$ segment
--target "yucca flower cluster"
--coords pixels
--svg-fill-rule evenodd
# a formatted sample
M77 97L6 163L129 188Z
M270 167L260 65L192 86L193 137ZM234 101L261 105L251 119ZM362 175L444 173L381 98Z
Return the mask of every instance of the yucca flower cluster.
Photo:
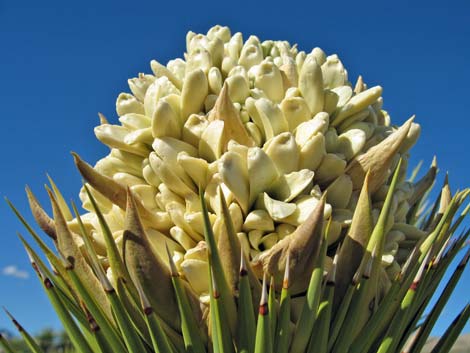
M53 239L58 252L52 251L18 213L52 266L48 267L22 237L32 262L78 352L274 352L365 353L420 352L434 324L469 258L467 253L428 317L419 321L450 262L465 245L469 232L454 236L470 207L455 216L470 193L468 189L452 194L446 178L437 201L431 205L424 203L438 173L436 159L421 180L415 181L417 170L406 180L408 153L420 135L420 126L410 118L401 126L394 126L383 105L381 86L368 87L360 76L354 85L349 82L347 72L337 55L328 56L318 47L307 53L284 41L261 41L254 35L244 41L241 32L232 35L228 27L215 26L205 35L188 32L184 59L170 60L166 66L152 59L152 74L140 74L128 81L131 93L121 93L116 102L119 124L113 125L100 113L100 125L94 129L97 137L111 152L92 167L74 153L75 163L85 182L79 196L86 213L80 215L74 204L71 210L51 179L52 217L40 206L32 192L27 189L31 210L40 228ZM466 307L434 350L445 353L469 317L470 309ZM22 331L35 353L40 351L31 336Z

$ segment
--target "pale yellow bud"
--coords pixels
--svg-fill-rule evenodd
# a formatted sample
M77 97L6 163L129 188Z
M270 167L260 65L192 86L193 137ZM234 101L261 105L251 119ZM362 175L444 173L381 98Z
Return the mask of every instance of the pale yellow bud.
M273 162L265 152L261 148L253 147L248 150L247 160L249 188L249 203L250 205L257 199L258 195L265 191L276 181L279 176L279 173Z
M211 67L213 67L213 64L210 52L203 48L197 48L191 52L187 58L185 69L185 76L184 81L186 78L192 71L198 70L202 70L206 75ZM184 87L184 82L183 85Z
M350 200L353 188L353 185L351 179L348 175L343 174L336 179L327 189L327 202L336 208L346 208Z
M318 134L308 140L301 148L300 153L299 168L313 170L317 170L326 154L325 140L324 135Z
M188 73L183 84L183 88L181 94L181 107L183 120L185 121L190 114L197 113L202 111L204 105L204 101L208 93L208 83L206 75L202 70L198 69Z
M324 64L327 58L326 59L326 55L322 49L318 47L316 47L311 51L310 55L314 57L316 61L320 66Z
M160 99L169 95L174 94L179 95L180 91L171 83L167 77L163 76L155 80L155 82L150 85L145 95L144 102L145 116L152 117L158 103Z
M335 179L342 174L344 174L346 166L346 161L338 156L337 155L328 153L324 157L320 165L316 171L315 179L320 183L325 183L331 181Z
M157 78L164 76L168 78L173 84L177 89L181 90L182 86L182 81L175 75L166 67L155 60L152 60L150 64L152 70L154 74Z
M348 81L347 77L347 73L337 55L335 54L327 57L325 62L321 65L321 69L323 77L323 81L326 88L333 88L345 85Z
M333 126L337 126L341 123L347 118L361 111L367 107L372 104L381 96L382 92L382 87L378 86L375 86L354 96L350 99L348 103L341 107L335 115L332 124Z
M143 104L137 100L134 96L126 93L120 93L116 101L116 111L119 116L123 116L123 115L132 113L137 114L144 114L145 112Z
M299 80L299 88L309 107L310 112L314 115L322 111L324 106L324 92L322 71L320 67L313 56L309 55L305 60L300 71Z
M234 102L243 103L248 96L249 96L250 92L249 84L247 79L244 75L240 74L234 74L225 79L228 86L228 90L230 98Z
M236 152L229 151L223 155L219 164L219 172L223 181L232 192L235 198L244 212L247 213L249 204L250 191L248 181L248 172L246 159Z
M197 148L198 148L200 139L204 130L207 128L208 123L207 119L203 116L196 115L192 113L186 121L183 127L182 132L182 139L186 142Z
M217 95L221 91L222 87L223 80L222 75L220 71L217 67L212 67L209 71L208 75L208 79L209 87L211 92Z
M155 81L155 77L151 75L145 75L140 73L138 77L137 78L133 78L128 80L129 87L133 95L141 102L143 102L147 90L150 85Z
M212 27L211 27L207 33L207 37L210 39L218 38L224 42L228 42L231 38L231 32L229 28L229 27L224 26L216 25Z
M331 91L337 94L338 96L338 100L337 107L339 108L345 105L351 98L353 94L352 88L350 86L344 85L346 86L339 86L331 89Z
M366 142L366 133L359 129L351 129L338 136L338 142L336 150L338 152L345 156L348 161L361 152Z
M210 122L202 133L201 137L199 141L199 155L203 158L211 162L217 160L222 155L224 147L224 128L225 124L224 121L219 120L215 120Z
M289 127L289 131L293 131L302 123L306 122L311 118L311 114L307 104L304 98L300 97L287 97L282 100L280 107L285 117Z
M265 60L259 65L252 67L255 69L254 76L254 86L264 91L266 95L271 101L276 102L280 102L284 96L284 90L281 73L279 69L276 65L271 62Z
M311 185L314 176L314 172L310 170L306 169L301 169L303 170L291 172L290 174L285 174L281 175L275 183L271 185L269 189L269 193L274 197L285 202L289 202L292 200L305 190Z
M316 114L314 118L305 122L300 124L295 131L295 135L296 141L299 146L303 146L310 140L315 136L320 133L324 135L328 129L329 117L327 113L322 112L317 114Z
M284 220L295 212L297 208L294 203L289 203L273 199L267 193L263 193L263 194L259 196L256 206L260 208L264 208L268 213L271 218L275 221L279 222Z
M294 171L298 170L299 161L300 157L300 153L294 137L290 132L286 132L275 136L271 139L266 142L263 148L267 155L272 159L276 166L279 171L283 174L287 174Z
M181 59L177 59L171 60L167 63L167 67L181 82L184 80L186 68L186 62Z
M264 231L274 231L274 224L273 220L265 210L258 209L251 212L247 215L244 223L243 224L243 230L248 231L252 230L257 229Z
M253 41L247 41L244 45L241 51L239 61L238 59L238 64L244 66L247 70L253 66L258 64L262 62L263 58L263 54L261 46L259 42Z
M159 137L168 136L176 138L180 138L181 134L181 129L179 125L179 117L170 104L162 99L161 99L157 105L152 118L152 134L155 138Z

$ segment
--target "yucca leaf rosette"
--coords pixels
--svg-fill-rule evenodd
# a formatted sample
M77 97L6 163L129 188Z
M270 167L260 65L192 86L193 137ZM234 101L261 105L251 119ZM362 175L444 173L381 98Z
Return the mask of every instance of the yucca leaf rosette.
M434 184L437 171L436 159L423 177L416 182L417 169L407 180L409 152L421 133L413 116L397 127L383 108L382 86L368 87L361 76L353 86L339 57L315 47L309 54L284 41L261 41L254 35L244 41L241 33L232 34L228 27L215 26L205 35L188 32L184 57L172 60L164 65L152 59L151 74L140 74L128 81L131 93L121 93L116 100L117 123L99 113L100 125L95 128L95 136L111 149L109 154L92 166L74 153L75 163L85 183L79 195L86 213L72 212L52 180L49 192L53 207L52 219L28 188L28 196L33 214L40 227L55 241L58 256L28 227L53 267L59 292L70 302L70 311L82 325L88 320L104 328L114 350L141 351L152 346L156 352L203 352L207 346L217 352L311 352L317 341L320 353L362 353L377 348L380 353L393 353L406 343L418 352L432 324L410 341L414 326L436 288L430 278L444 275L443 268L465 243L469 233L452 238L469 210L468 206L454 222L454 216L469 195L468 189L452 194L446 177L438 200L429 207L424 202ZM33 253L32 260L42 280L52 275ZM109 348L98 334L94 341L80 335L74 339L98 344L103 353ZM423 281L428 283L425 292L415 291ZM261 300L257 320L252 312ZM389 328L383 323L393 319Z

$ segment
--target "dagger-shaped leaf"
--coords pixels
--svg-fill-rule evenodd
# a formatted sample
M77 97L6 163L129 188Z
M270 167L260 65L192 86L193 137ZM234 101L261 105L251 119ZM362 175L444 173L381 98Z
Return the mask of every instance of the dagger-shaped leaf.
M363 154L357 157L350 163L346 169L346 173L349 174L353 182L353 189L359 189L363 184L367 170L371 173L369 187L371 194L381 186L382 186L389 176L389 170L394 157L405 140L414 118L414 116L407 121L396 131L381 142L373 147Z
M355 274L361 262L372 232L373 223L371 211L371 203L369 191L370 173L367 173L357 204L348 233L343 242L339 253L336 276L335 297L335 302L339 303L343 297Z
M326 194L324 194L316 207L305 222L300 225L291 235L287 236L276 244L270 249L261 255L257 266L261 265L266 273L280 279L283 274L288 253L290 254L291 280L291 293L297 293L306 289L308 285L312 270L316 259L319 255L323 225L325 201Z
M101 174L88 164L81 159L76 153L72 153L76 165L80 173L87 183L88 183L114 204L124 210L126 209L127 196L126 195L127 192L124 186L114 181L113 179ZM167 229L167 222L159 213L151 212L143 206L140 200L136 201L136 206L143 221L150 223L157 229Z
M208 118L209 121L218 120L222 120L224 123L224 140L223 145L225 150L229 141L234 140L243 145L251 147L255 145L254 142L247 132L240 118L239 114L230 98L228 84L225 83L215 103L215 105Z
M47 214L39 203L37 199L34 195L29 187L26 187L26 191L31 211L34 218L36 222L43 231L55 241L57 240L57 237L54 222Z
M226 278L233 295L238 291L239 279L239 265L241 261L241 248L239 240L234 229L234 227L226 201L220 188L219 189L219 197L220 201L224 226L218 237L217 245ZM261 286L252 269L248 264L246 268L247 275L250 283L253 299L254 301L259 302L261 295Z
M168 267L162 259L158 258L154 252L142 225L134 197L129 191L125 223L125 230L123 236L123 254L124 262L134 283L139 282L148 297L153 308L160 317L174 329L179 330L180 326L180 322L177 304L173 294L173 289L171 281L171 275Z
M90 293L93 293L95 299L105 313L108 319L112 320L112 315L109 303L107 299L104 291L98 280L82 254L75 240L73 235L68 228L65 220L52 192L48 188L48 191L52 206L57 235L57 243L59 251L65 260L71 258L74 260L74 268L81 282L87 286Z

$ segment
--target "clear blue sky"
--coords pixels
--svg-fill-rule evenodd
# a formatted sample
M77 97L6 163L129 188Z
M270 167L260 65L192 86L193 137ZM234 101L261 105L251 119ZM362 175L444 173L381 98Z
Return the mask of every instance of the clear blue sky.
M348 70L351 81L361 73L369 85L383 85L385 105L395 123L401 123L414 113L424 132L413 152L412 164L422 159L429 165L433 154L437 154L441 171L447 170L454 190L470 185L470 166L468 154L470 150L470 85L470 1L393 1L387 5L380 1L284 1L280 3L261 1L193 1L191 5L180 1L133 2L129 1L21 1L5 0L0 3L0 116L2 136L0 143L0 195L9 197L30 219L23 190L26 184L30 185L43 203L47 204L42 186L47 180L45 174L49 173L61 187L67 199L76 198L81 181L74 169L69 150L78 151L87 161L94 162L106 153L106 149L94 139L93 128L98 122L97 111L103 112L111 121L117 120L114 108L116 95L127 89L127 78L135 76L139 72L150 72L149 63L152 58L164 63L184 53L186 31L205 32L214 24L229 25L232 30L257 35L262 39L284 39L298 43L301 49L308 50L318 45L329 54L338 53ZM0 248L0 273L8 266L16 266L17 277L0 274L0 302L7 307L33 332L45 326L58 327L58 322L29 265L15 233L24 230L2 200L0 204L1 239ZM445 311L436 331L440 333L470 297L470 270L466 270L454 296ZM6 317L0 313L0 327L12 328Z

